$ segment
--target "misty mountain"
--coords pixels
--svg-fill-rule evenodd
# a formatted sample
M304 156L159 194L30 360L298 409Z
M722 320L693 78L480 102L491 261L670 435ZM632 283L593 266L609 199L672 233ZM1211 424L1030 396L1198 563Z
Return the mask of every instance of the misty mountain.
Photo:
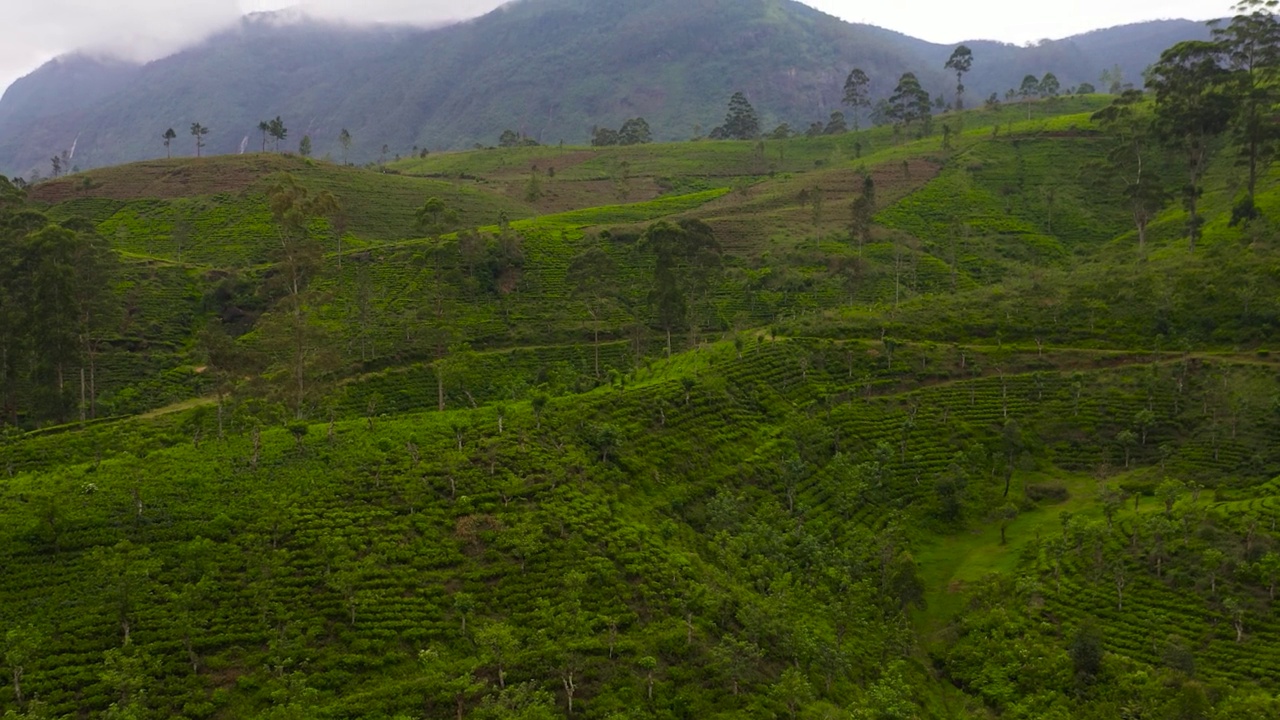
M87 168L164 155L161 134L171 126L178 134L174 154L195 154L188 128L196 121L211 128L205 153L230 153L261 148L258 121L281 115L289 128L289 148L310 133L317 155L342 156L337 137L343 127L353 135L352 162L376 159L385 145L391 154L407 154L415 146L435 150L493 143L505 128L521 131L545 143L584 143L594 125L617 126L628 117L645 116L658 139L683 139L721 123L727 98L735 91L745 91L769 127L783 121L802 128L839 108L843 79L852 67L861 67L873 78L872 95L888 96L901 72L916 71L927 90L951 99L955 78L941 67L953 49L875 27L848 23L791 0L519 0L480 18L442 28L353 27L260 13L184 52L140 66L76 56L53 61L13 85L0 101L0 173L48 172L50 157L76 145L73 164ZM1174 41L1208 36L1202 23L1163 21L1110 29L1028 47L988 42L972 42L976 65L966 81L971 102L1018 85L1025 74L1056 73L1064 87L1097 80L1102 70L1118 63L1133 80Z

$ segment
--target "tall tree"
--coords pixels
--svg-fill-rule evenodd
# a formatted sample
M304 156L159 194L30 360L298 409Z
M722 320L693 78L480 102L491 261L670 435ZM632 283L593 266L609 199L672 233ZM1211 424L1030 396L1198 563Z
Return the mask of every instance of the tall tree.
M966 45L960 45L954 51L943 67L955 71L957 79L955 110L963 110L963 97L965 90L962 77L971 70L973 59L972 51Z
M597 379L601 378L599 340L602 317L610 301L615 297L617 285L617 266L607 252L598 243L572 259L569 267L568 277L574 296L581 300L592 322L594 357L594 371Z
M854 68L847 77L844 86L843 103L851 108L852 112L853 126L856 132L859 128L859 124L862 113L870 109L871 103L869 96L869 88L870 80L866 73L859 68Z
M1041 79L1038 86L1038 95L1042 98L1055 98L1060 94L1061 88L1061 84L1054 73L1050 72L1044 75Z
M416 226L419 231L434 241L424 260L428 258L432 264L431 283L426 288L430 296L432 306L421 324L430 332L431 337L426 338L434 350L438 408L443 413L446 405L444 386L444 362L453 339L453 327L449 320L446 305L449 293L449 285L445 281L444 259L447 249L445 243L439 236L457 226L458 214L437 197L430 197L416 213Z
M931 101L929 93L923 89L914 73L909 72L902 75L893 93L888 100L890 116L897 127L908 131L912 124L918 122L927 123L931 117Z
M1094 175L1099 183L1104 185L1119 184L1121 193L1128 205L1138 235L1139 249L1144 249L1148 224L1165 204L1166 195L1154 161L1149 113L1144 111L1143 94L1140 90L1127 90L1110 105L1094 114L1092 119L1102 127L1110 139L1105 162Z
M1166 145L1182 152L1185 156L1187 180L1182 192L1183 204L1188 213L1187 234L1192 252L1201 235L1203 220L1199 213L1199 198L1203 191L1202 182L1209 158L1211 142L1226 130L1234 114L1235 99L1227 85L1229 72L1220 65L1221 45L1206 41L1185 41L1177 44L1163 53L1158 63L1151 68L1148 84L1155 90L1155 130L1158 138Z
M1280 73L1280 24L1274 11L1280 5L1276 0L1243 0L1235 6L1236 14L1227 26L1215 28L1214 35L1221 47L1231 74L1230 82L1240 103L1233 124L1241 161L1248 167L1247 196L1233 209L1232 224L1253 220L1258 214L1255 198L1259 168L1267 166L1275 154L1280 132L1274 120L1273 108L1280 96L1277 86L1277 77Z
M205 146L204 137L209 134L209 129L199 123L193 123L190 129L190 133L195 139L197 154L200 158L202 149Z
M1023 99L1027 112L1027 119L1030 120L1031 116L1031 99L1039 94L1041 85L1040 81L1036 76L1028 74L1024 78L1017 93Z
M872 176L868 175L864 178L861 195L853 201L851 209L851 238L857 243L859 255L861 254L863 246L870 241L872 223L875 212L875 184Z
M751 104L742 92L735 92L729 102L728 110L724 124L720 129L722 137L727 139L748 140L754 139L760 135L759 117Z
M173 128L168 128L162 135L163 143L166 150L167 157L171 159L171 143L177 136Z
M269 128L268 132L274 140L275 151L279 152L280 143L287 139L288 131L280 116L278 116L268 123Z
M696 324L691 317L691 312L697 305L690 297L703 293L709 288L712 274L720 265L720 247L711 228L701 221L685 219L675 223L661 221L650 226L643 235L641 242L655 257L653 284L649 297L659 325L666 333L668 356L672 350L672 331L687 326L691 331L696 330Z
M620 145L632 145L647 144L653 141L650 127L646 120L641 117L626 120L618 132L618 140Z
M278 270L275 281L283 297L277 304L276 320L281 326L271 333L279 342L275 353L282 380L281 395L296 419L305 417L312 401L318 394L316 379L327 371L332 360L331 348L324 335L324 329L315 322L311 312L311 283L322 271L322 244L313 234L313 224L337 214L339 202L327 191L312 193L291 174L283 174L274 181L267 191L268 202L277 230L279 245L273 254Z
M352 134L345 128L343 128L340 133L339 138L340 143L343 149L343 163L344 165L348 164L348 155L352 142Z
M262 140L262 151L264 154L268 136L271 130L271 125L269 121L263 120L258 123L257 129L261 132Z

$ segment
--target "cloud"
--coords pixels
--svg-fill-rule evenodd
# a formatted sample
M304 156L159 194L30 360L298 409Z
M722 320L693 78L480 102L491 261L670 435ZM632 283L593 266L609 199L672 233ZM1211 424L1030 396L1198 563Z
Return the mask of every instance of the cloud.
M281 10L300 5L307 16L351 22L428 24L477 16L502 4L502 0L301 0L197 0L188 3L165 0L24 0L4 3L6 27L16 29L0 46L0 92L14 80L51 59L74 51L143 63L177 52L227 27L249 12Z
M426 24L432 24L447 20L462 20L483 14L503 4L504 0L372 0L269 0L245 0L242 4L247 12L263 10L278 10L297 5L310 17L351 22Z
M207 0L178 4L156 0L37 0L5 3L5 26L15 29L0 45L0 88L5 88L16 78L55 57L78 50L93 54L135 61L147 61L172 53L235 22L242 15L239 0Z

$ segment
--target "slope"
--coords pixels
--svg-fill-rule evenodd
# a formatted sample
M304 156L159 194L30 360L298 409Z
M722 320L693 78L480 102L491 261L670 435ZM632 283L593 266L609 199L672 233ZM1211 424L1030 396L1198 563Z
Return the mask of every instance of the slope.
M364 162L379 158L385 145L392 155L413 155L416 148L458 148L495 141L504 129L521 131L547 144L584 142L593 126L617 126L628 117L646 116L659 139L672 140L708 132L723 118L723 103L734 91L747 91L769 129L783 120L801 128L839 108L844 77L856 65L871 75L873 98L887 97L902 72L915 71L933 94L950 98L954 79L941 68L950 50L878 28L842 22L791 0L602 3L579 0L524 0L467 23L432 31L399 28L357 29L261 16L246 18L240 27L100 86L116 90L69 106L55 100L77 89L64 75L71 63L54 62L17 85L0 104L0 170L9 175L47 169L48 158L76 144L74 163L86 169L159 155L161 133L173 126L184 140L191 122L211 127L210 151L225 154L257 143L257 122L281 114L291 127L290 144L309 133L319 155L344 156L337 137L344 127L354 136L351 158ZM1201 36L1203 26L1177 25L1150 31L1137 26L1031 48L981 44L970 78L970 103L1019 83L1023 74L1056 71L1065 88L1096 80L1100 70L1122 62L1131 78L1156 58L1172 35Z

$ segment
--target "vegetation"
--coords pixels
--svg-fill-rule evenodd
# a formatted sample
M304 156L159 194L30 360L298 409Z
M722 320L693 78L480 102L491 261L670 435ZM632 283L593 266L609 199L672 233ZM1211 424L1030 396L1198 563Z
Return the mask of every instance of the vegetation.
M765 136L745 90L732 101L717 142L540 145L513 129L500 148L410 155L370 169L277 153L153 161L21 185L0 181L0 560L0 657L5 717L258 718L1271 718L1280 710L1280 619L1274 609L1280 577L1280 386L1275 353L1280 336L1280 178L1255 121L1274 66L1240 64L1230 34L1211 45L1175 45L1152 71L1153 91L1062 96L1051 73L1029 78L1021 104L934 103L918 77L850 72L843 131ZM962 88L988 67L980 45L946 63ZM862 78L900 77L893 101L870 109ZM1247 23L1275 23L1267 8L1246 7ZM885 121L861 128L861 111Z

